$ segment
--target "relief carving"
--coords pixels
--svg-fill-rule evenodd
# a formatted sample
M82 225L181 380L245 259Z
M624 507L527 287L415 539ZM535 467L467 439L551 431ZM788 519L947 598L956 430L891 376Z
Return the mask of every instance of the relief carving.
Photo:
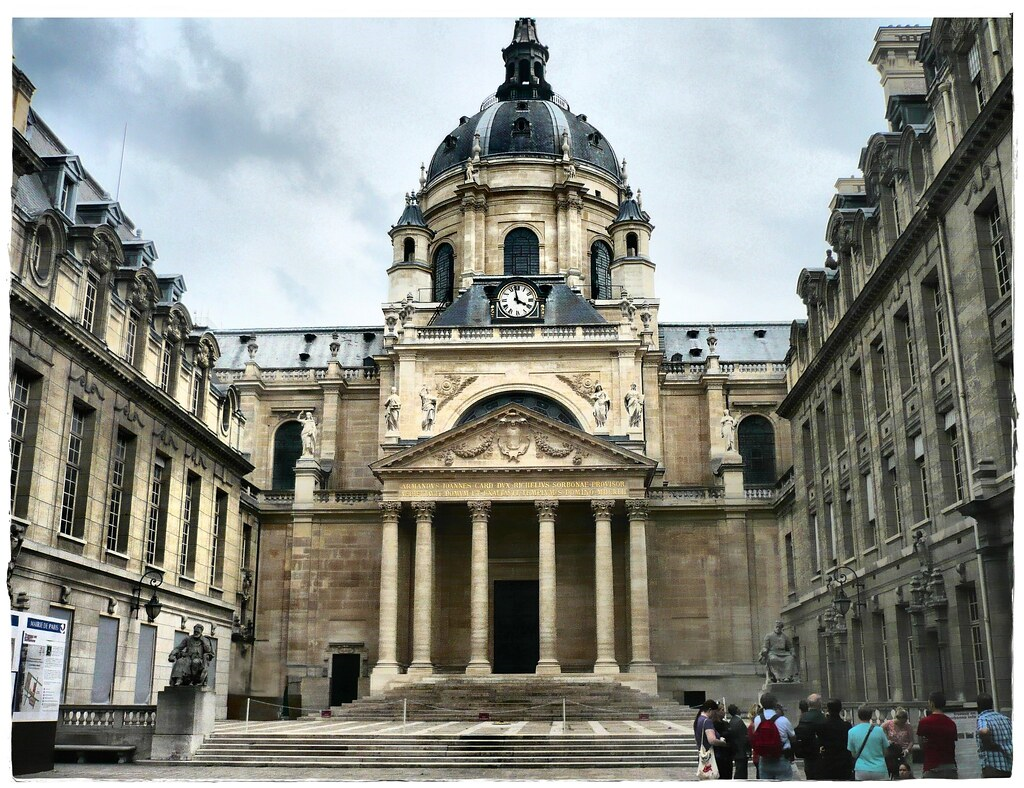
M86 395L95 394L101 401L106 399L102 390L92 374L90 370L84 370L83 374L76 378L72 376L72 379L76 381L83 390Z
M500 418L499 423L504 426L499 433L496 440L501 455L511 462L519 463L519 458L525 454L531 443L531 437L524 433L523 426L526 422L525 418L514 416Z
M571 390L589 403L591 399L596 381L595 376L591 373L580 373L570 377L562 374L557 374L556 377L568 386Z
M445 374L437 387L438 399L438 407L441 407L460 393L479 378L476 375L468 376Z

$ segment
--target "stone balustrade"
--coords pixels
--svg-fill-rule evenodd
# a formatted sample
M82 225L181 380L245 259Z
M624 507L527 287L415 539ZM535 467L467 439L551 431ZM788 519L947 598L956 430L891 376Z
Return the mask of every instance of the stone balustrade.
M505 342L509 341L542 343L574 341L587 342L598 340L635 339L631 327L617 324L599 324L595 325L557 326L538 325L451 327L437 326L406 327L401 344L449 342Z

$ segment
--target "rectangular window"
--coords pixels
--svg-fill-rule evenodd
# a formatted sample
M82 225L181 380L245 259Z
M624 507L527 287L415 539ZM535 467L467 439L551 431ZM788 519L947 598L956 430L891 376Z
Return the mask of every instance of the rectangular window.
M11 510L15 511L23 458L25 454L25 441L28 420L30 399L30 382L26 375L19 371L15 371L11 384L11 400L12 418L10 443L11 459Z
M808 543L809 557L811 562L812 574L816 575L820 573L820 562L818 541L818 522L816 513L811 513L809 522L808 533Z
M784 538L787 572L788 593L791 595L796 593L795 560L794 549L792 533L787 533Z
M804 478L807 483L813 482L816 477L816 471L814 463L814 452L811 425L808 420L801 425L801 442L803 457L804 469Z
M964 594L968 615L971 649L977 693L985 693L989 691L986 658L981 613L976 590L973 586L966 589Z
M823 471L829 467L828 439L827 441L828 424L824 404L820 404L816 411L816 417L815 428L817 441L819 469Z
M196 474L188 473L185 488L178 573L183 576L193 577L195 570L195 557L199 515L201 498L201 478Z
M833 435L838 453L841 452L846 448L847 440L844 416L845 409L843 403L843 394L841 385L837 385L832 389L831 412L833 425Z
M898 237L902 232L902 225L899 207L899 200L897 187L895 182L891 185L893 215L896 234Z
M843 557L848 558L853 557L854 553L853 524L852 495L850 488L844 488L842 491L842 504L841 517L842 521Z
M67 448L59 526L61 534L74 536L80 538L84 535L84 513L86 496L80 494L87 487L86 480L89 459L88 440L91 423L91 412L77 404L73 406Z
M946 320L945 307L941 290L937 283L929 289L930 290L934 328L935 332L936 348L939 359L945 359L948 354L948 340L946 330Z
M164 392L169 392L169 388L171 372L171 348L169 343L165 342L163 348L161 360L160 378L159 385Z
M216 495L213 530L210 575L210 586L220 588L223 581L224 555L224 545L226 530L228 497L227 493L221 490L217 490Z
M124 356L125 360L130 363L134 363L139 321L138 316L133 313L129 315L126 325L126 336Z
M902 526L902 516L899 492L896 461L894 453L882 458L883 470L881 482L885 511L885 533L888 538L900 533Z
M137 655L134 703L140 705L148 705L150 702L153 684L157 629L152 625L140 624L139 639Z
M965 481L962 458L962 448L959 433L955 420L950 424L952 412L946 417L947 425L945 431L949 456L952 486L955 497L954 502L963 501L965 493Z
M90 703L95 704L107 704L112 703L116 663L118 652L119 619L106 616L100 616L98 625L95 658L93 666L93 679Z
M106 550L111 552L126 553L129 533L132 477L134 470L134 436L119 431L116 438L111 474L111 483L108 506L107 521Z
M853 419L855 432L859 437L864 431L864 377L862 369L859 363L850 368L850 392L851 415Z
M997 286L999 295L1003 296L1011 291L1012 281L1012 273L1000 211L998 203L994 204L985 218L988 229L992 258L995 269Z
M82 317L82 324L88 331L92 332L94 327L97 292L97 285L95 280L91 277L87 276L85 282L84 299Z
M862 475L864 493L864 497L866 505L866 517L864 529L864 543L865 549L875 546L877 539L877 523L873 474L869 473Z
M72 216L73 202L73 182L65 172L62 181L61 193L59 203L62 211L70 218L75 218Z
M242 554L241 567L244 569L250 569L251 544L252 540L252 525L247 522L243 524L242 535Z
M825 526L826 548L826 555L829 560L829 566L837 565L836 534L835 517L833 504L830 502L826 504L826 521Z
M874 405L877 417L889 410L891 403L890 396L889 373L884 344L879 337L872 345L872 376Z
M72 609L61 607L51 605L46 613L49 617L61 620L67 623L64 646L63 667L61 691L61 703L66 700L68 684L68 674L73 641L74 625L74 612Z
M879 697L890 700L893 696L894 685L887 638L887 627L884 613L879 613L874 615L876 620L876 635L879 646L880 663L878 673L878 683Z
M147 564L158 564L163 562L164 545L166 533L166 519L169 473L169 462L165 457L158 455L153 465L149 499L149 509L147 519L147 526L144 557Z
M977 42L970 48L967 58L967 63L969 75L979 111L984 106L986 99L981 71L981 61Z
M904 306L896 316L894 324L896 336L900 377L901 391L918 384L918 373L917 356L908 308Z
M198 415L200 402L202 377L200 370L196 369L193 373L192 382L190 412L194 415Z

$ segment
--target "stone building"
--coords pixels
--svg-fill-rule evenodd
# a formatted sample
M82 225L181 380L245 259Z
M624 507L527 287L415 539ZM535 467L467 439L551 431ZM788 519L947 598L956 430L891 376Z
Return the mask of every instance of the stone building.
M808 309L808 321L793 323L788 394L777 412L791 422L796 482L779 505L780 547L788 566L785 617L806 645L802 659L809 681L845 698L919 702L940 687L951 701L972 703L977 692L991 691L1000 704L1011 705L1012 514L1015 411L1012 382L1012 39L1009 19L938 19L929 27L880 28L870 57L881 76L889 130L872 135L860 154L861 177L839 179L825 236L832 248L824 268L802 270L797 288Z
M70 622L63 701L70 706L151 704L171 674L167 656L177 639L202 623L218 654L209 679L218 691L221 714L225 713L230 666L243 658L244 642L232 648L232 632L243 637L250 614L258 523L256 500L244 477L254 468L239 450L243 421L237 409L238 395L211 375L221 351L216 337L195 323L180 298L186 289L182 276L155 272L156 249L30 106L35 87L14 65L13 198L11 247L11 561L7 575L12 607Z
M751 696L764 680L755 659L782 597L773 496L779 471L790 466L789 430L774 410L785 396L789 325L767 323L696 325L659 322L651 223L609 139L551 89L547 54L530 19L520 19L506 49L497 92L443 137L390 233L395 255L381 270L389 285L381 326L214 331L221 353L214 378L237 391L246 426L242 446L256 467L250 476L260 495L261 538L255 655L250 681L237 691L265 701L317 708L433 674L596 674L680 699ZM315 456L303 456L301 433L304 413L311 413L318 432ZM737 578L737 582L711 586L708 577Z

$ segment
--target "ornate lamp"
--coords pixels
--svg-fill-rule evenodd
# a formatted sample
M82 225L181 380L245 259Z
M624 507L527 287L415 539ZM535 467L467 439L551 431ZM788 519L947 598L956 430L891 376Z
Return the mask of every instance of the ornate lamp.
M149 622L152 623L159 615L162 609L162 605L155 590L163 583L163 574L160 570L153 568L148 568L133 587L132 592L132 599L130 611L138 618L138 610L144 607ZM141 603L143 586L148 586L154 590L151 597L147 602Z

